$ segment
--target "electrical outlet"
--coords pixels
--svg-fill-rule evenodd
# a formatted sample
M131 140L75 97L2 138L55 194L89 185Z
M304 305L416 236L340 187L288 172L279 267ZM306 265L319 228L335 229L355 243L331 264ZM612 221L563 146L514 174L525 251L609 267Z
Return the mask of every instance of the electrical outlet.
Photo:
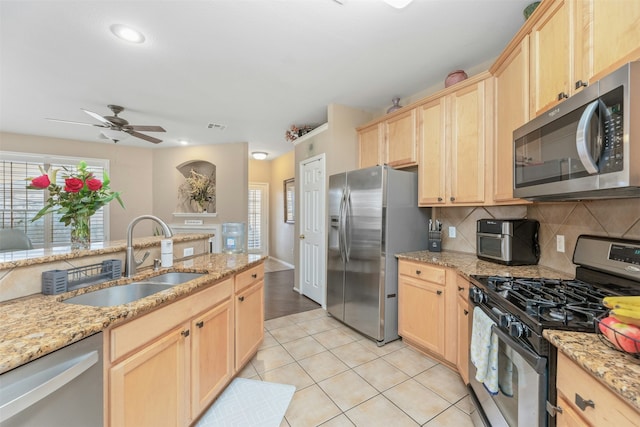
M456 238L456 227L454 226L449 226L448 231L448 237L451 238Z
M557 235L556 243L557 245L557 252L565 253L565 240L564 235Z
M183 256L185 257L194 255L194 248L192 247L188 247L190 248L184 248L183 252Z

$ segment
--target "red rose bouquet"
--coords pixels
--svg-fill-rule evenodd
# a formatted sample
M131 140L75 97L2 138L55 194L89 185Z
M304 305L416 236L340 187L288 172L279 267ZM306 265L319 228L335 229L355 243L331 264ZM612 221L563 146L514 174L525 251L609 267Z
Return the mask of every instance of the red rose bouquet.
M81 247L89 246L89 220L92 215L103 206L116 199L124 209L124 205L120 197L120 192L111 191L109 187L110 179L105 171L102 180L95 178L92 172L87 170L87 163L81 160L75 172L63 167L66 173L64 188L56 183L56 177L59 170L54 169L48 172L41 168L42 175L34 178L29 178L31 181L27 188L32 189L47 189L50 195L43 208L32 218L32 222L37 220L49 212L56 212L62 214L59 220L67 226L72 225L72 246ZM74 245L74 240L79 243Z

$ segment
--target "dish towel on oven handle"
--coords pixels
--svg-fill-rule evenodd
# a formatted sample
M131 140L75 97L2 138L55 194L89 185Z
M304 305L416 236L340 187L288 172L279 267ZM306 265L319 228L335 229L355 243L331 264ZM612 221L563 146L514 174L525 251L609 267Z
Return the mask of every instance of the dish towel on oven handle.
M490 317L483 312L481 308L475 307L473 312L472 335L470 347L470 352L471 360L476 369L475 379L484 384L485 388L493 395L497 394L499 389L498 380L499 376L498 355L499 340L496 334L492 332L492 326L496 324Z

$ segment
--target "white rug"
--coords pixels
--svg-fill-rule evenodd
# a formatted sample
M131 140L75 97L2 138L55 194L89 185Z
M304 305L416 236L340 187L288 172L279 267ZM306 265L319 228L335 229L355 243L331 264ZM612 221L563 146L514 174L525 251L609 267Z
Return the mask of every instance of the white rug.
M293 385L280 384L242 378L235 378L196 424L197 427L276 427L280 425L296 389Z

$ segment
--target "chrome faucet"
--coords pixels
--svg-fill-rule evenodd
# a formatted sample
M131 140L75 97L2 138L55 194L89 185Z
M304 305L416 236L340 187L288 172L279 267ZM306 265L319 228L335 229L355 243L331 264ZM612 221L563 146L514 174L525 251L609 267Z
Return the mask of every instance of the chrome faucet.
M169 238L174 235L168 225L159 218L152 215L144 215L134 218L128 226L127 233L127 242L125 266L125 277L132 277L136 272L137 266L141 265L149 255L151 253L147 250L140 261L136 260L133 247L133 230L135 225L142 220L147 219L155 221L161 226L165 237Z

